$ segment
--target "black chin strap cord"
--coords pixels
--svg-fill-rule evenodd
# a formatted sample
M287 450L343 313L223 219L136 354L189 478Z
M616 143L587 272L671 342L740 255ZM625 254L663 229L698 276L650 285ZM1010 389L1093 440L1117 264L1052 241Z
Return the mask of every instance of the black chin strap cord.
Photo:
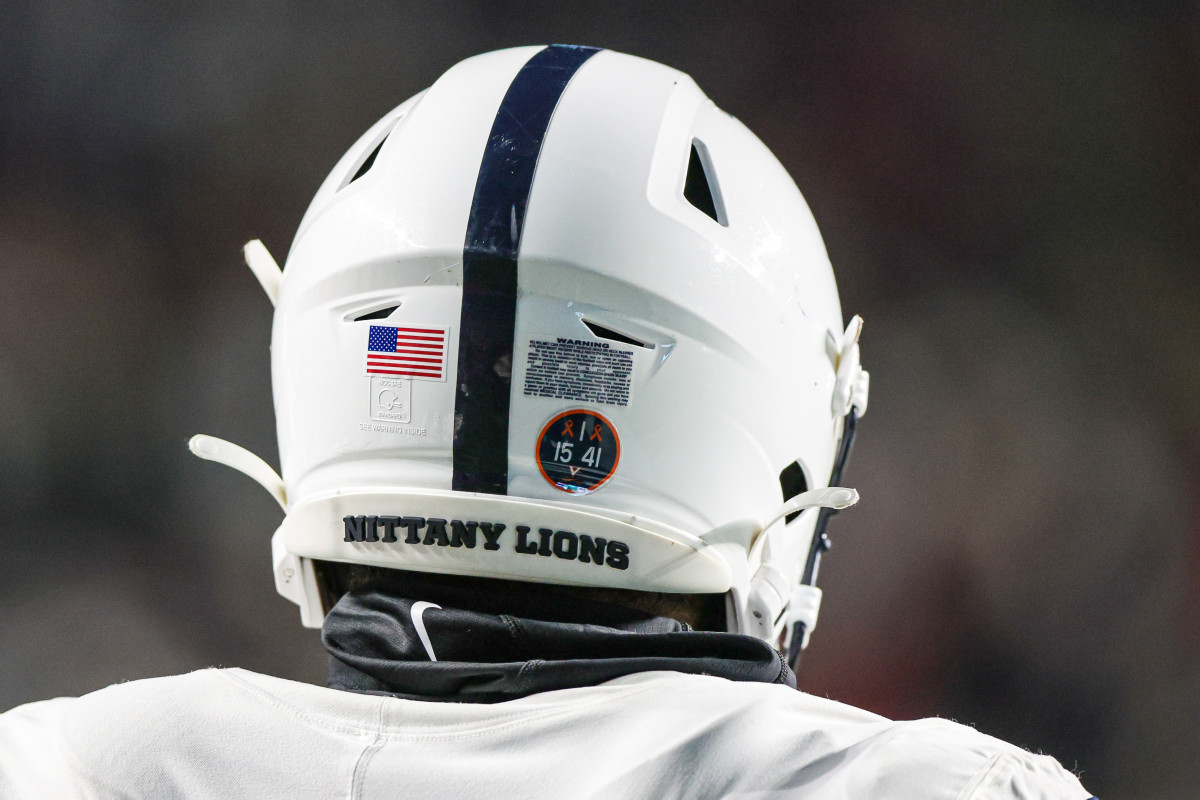
M806 585L815 586L821 557L824 552L830 548L831 542L826 532L829 521L839 511L833 508L823 507L819 511L810 549L800 583ZM852 407L846 416L844 429L832 469L829 486L841 486L843 472L851 451L856 433L858 417L856 409ZM788 662L794 672L798 672L805 631L804 622L798 622L793 625L787 657Z

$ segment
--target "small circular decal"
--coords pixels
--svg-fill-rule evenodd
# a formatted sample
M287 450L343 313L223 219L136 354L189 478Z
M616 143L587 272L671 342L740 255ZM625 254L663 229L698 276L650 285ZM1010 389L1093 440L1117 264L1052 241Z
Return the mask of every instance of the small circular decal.
M548 422L538 437L536 455L540 471L547 481L561 491L576 494L584 494L594 491L609 479L615 471L620 455L620 442L616 431L606 418L592 411L577 409L561 413Z

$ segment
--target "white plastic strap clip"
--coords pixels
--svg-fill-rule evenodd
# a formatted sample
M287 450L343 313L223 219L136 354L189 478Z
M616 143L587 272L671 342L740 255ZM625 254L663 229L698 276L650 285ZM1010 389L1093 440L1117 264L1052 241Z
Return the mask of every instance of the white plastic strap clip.
M804 492L785 502L764 524L762 530L766 531L781 519L791 514L808 509L823 507L838 509L843 509L858 503L859 495L855 489L843 487L825 487Z
M822 590L816 586L803 584L798 584L793 589L791 600L788 609L786 630L789 640L796 629L796 623L803 623L803 638L800 644L800 650L806 649L812 632L816 626L822 598ZM791 650L791 641L787 645Z
M287 508L285 484L282 478L262 459L244 448L220 438L199 434L192 437L188 442L191 452L201 458L223 464L247 475L258 483L271 494L286 513Z
M834 342L832 332L828 336L827 346L836 352L835 368L836 376L833 394L833 412L838 417L844 417L852 407L856 410L859 418L866 413L869 391L869 373L861 368L858 342L863 326L863 319L856 314L850 321L839 343Z
M261 240L255 239L244 245L243 252L246 263L257 279L273 305L276 305L282 278L282 271Z
M280 531L276 531L271 540L272 556L276 588L280 595L298 605L300 609L302 626L309 628L321 628L324 616L314 566L311 559L299 557L287 551Z

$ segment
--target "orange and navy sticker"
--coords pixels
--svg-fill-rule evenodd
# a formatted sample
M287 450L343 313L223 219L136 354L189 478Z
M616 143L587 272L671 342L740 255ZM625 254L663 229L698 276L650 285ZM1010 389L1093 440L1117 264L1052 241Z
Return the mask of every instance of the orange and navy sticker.
M620 444L618 434L608 419L592 411L577 409L558 414L545 425L537 439L536 456L541 475L555 488L573 494L584 494L594 491L606 482L614 473L620 457Z

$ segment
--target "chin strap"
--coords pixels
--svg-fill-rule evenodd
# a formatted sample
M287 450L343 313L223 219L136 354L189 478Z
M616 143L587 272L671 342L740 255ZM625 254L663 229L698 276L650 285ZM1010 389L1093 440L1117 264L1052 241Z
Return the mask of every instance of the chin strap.
M835 354L836 375L832 404L833 414L844 417L844 423L828 486L835 487L841 484L844 469L848 460L856 433L858 419L866 412L869 392L869 373L861 367L858 341L863 327L863 319L856 315L849 322L840 342L836 342L831 334L826 344L831 354ZM793 587L787 611L783 645L787 653L787 659L793 670L798 670L801 654L807 646L818 617L822 593L816 585L821 555L830 548L831 542L826 532L829 521L839 509L835 507L822 507L819 512L805 566L798 585Z
M840 509L832 508L822 508L819 513L804 570L799 583L794 587L788 613L789 620L785 632L788 663L794 671L798 670L800 658L816 625L823 592L816 585L821 555L830 548L831 542L826 532L829 521ZM841 483L841 475L851 450L857 427L857 415L853 407L846 418L845 427L831 477L831 483Z

